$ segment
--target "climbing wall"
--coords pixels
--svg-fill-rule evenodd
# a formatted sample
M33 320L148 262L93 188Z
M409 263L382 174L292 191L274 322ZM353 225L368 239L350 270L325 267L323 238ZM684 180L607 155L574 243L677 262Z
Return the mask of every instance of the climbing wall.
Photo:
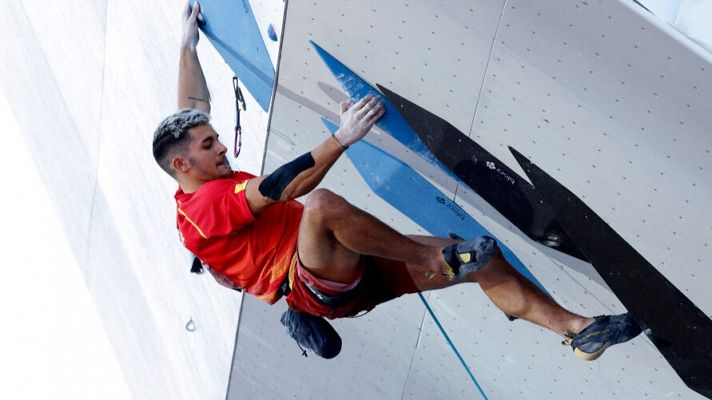
M347 2L293 1L288 4L264 167L266 174L328 138L329 132L321 117L338 122L338 102L349 96L310 40L375 88L379 84L450 124L520 177L526 176L508 148L517 149L586 203L599 216L709 318L712 313L712 299L701 283L712 278L707 266L712 257L708 241L712 219L705 206L712 198L708 171L712 166L712 142L703 127L710 127L710 56L638 7L615 1L545 4L513 0L465 2ZM278 323L284 304L268 307L250 298L244 301L228 395L230 399L299 397L326 398L479 398L480 393L415 295L384 304L360 319L335 321L334 325L345 340L341 356L331 361L304 357ZM488 398L702 398L689 389L645 335L608 351L600 361L588 363L576 359L554 334L521 321L509 322L475 285L461 285L426 294L426 298ZM387 129L375 128L365 140L409 166L505 244L556 300L574 312L589 315L625 312L625 307L591 264L538 243L474 191L397 140ZM378 196L359 173L361 166L355 158L342 157L322 184L404 233L427 234L428 230L396 203Z
M220 399L225 398L241 296L217 285L210 276L189 274L192 257L181 247L175 228L175 205L172 197L177 184L157 167L150 151L152 133L161 120L175 110L182 1L113 1L71 0L58 2L6 1L0 14L0 31L7 40L0 48L0 89L8 100L56 212L101 319L130 392L135 399ZM234 120L233 73L203 35L197 47L212 96L212 124L231 145ZM237 166L252 171L260 171L268 117L248 91L244 92L248 110L243 116L243 151ZM35 293L38 304L73 294L58 286L50 293ZM258 28L266 38L269 22L281 32L281 6L276 19L264 14ZM39 251L45 251L42 237L28 237ZM48 366L73 374L73 360L65 365ZM278 48L275 42L267 42L268 50L276 56ZM48 326L44 334L50 335L63 326ZM206 4L206 14L220 11ZM32 209L18 209L12 213L33 213ZM16 301L7 301L7 307L16 307ZM58 272L68 266L56 265Z
M310 40L374 86L380 85L441 119L499 160L494 169L505 167L527 180L507 147L517 149L581 199L708 317L712 312L712 298L703 285L710 280L710 177L712 144L705 128L711 126L710 56L704 50L633 4L610 0L549 4L520 1L338 2L290 1L283 28L283 1L250 1L263 44L277 72L264 168L262 158L267 121L261 104L245 90L248 111L243 116L243 153L233 165L249 171L270 171L329 137L322 116L338 123L337 104L348 96ZM234 357L231 361L240 297L216 285L209 276L188 275L191 257L182 250L175 234L171 198L176 185L156 167L148 152L150 134L162 117L174 110L180 2L127 0L119 2L74 0L54 3L9 1L0 17L0 30L7 39L1 47L0 83L33 155L134 398L223 398L227 387L229 398L477 398L481 395L415 295L380 306L365 317L333 323L345 340L342 355L330 361L304 357L277 322L285 304L268 307L248 297L244 303ZM424 294L485 394L492 398L701 398L686 387L646 336L612 349L596 363L582 363L550 333L519 321L509 322L473 284ZM504 243L547 292L570 309L589 315L624 311L624 307L592 265L537 242L482 197L378 128L366 140L423 178L445 197L442 204L458 206ZM354 151L339 161L323 184L405 233L428 234L429 228L407 211L417 199L386 200L373 190ZM233 73L204 35L199 49L213 100L213 124L229 146L234 122ZM242 4L205 0L206 17L220 12L221 4ZM269 39L270 23L281 42Z

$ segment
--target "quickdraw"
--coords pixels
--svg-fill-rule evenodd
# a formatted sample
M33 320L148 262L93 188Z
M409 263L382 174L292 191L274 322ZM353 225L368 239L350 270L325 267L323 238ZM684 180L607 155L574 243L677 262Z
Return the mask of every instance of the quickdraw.
M233 152L234 157L237 158L239 155L241 150L242 144L241 138L242 134L241 121L241 109L246 112L246 104L241 90L239 86L239 80L237 76L233 76L233 85L235 96L236 118Z

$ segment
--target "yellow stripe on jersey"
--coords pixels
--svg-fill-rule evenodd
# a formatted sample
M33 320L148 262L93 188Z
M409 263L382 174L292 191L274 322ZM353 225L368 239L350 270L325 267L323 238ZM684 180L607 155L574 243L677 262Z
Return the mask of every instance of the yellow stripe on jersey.
M240 192L245 189L247 185L247 181L242 182L237 184L236 185L234 189L234 193L236 194Z
M293 286L293 283L295 278L296 268L296 264L298 259L298 255L296 251L295 251L290 262L290 265L288 273L288 282L290 290Z
M187 215L182 209L178 208L178 212L185 217L188 222L193 226L200 235L202 237L205 239L209 239L208 238L202 231L196 223L190 219Z

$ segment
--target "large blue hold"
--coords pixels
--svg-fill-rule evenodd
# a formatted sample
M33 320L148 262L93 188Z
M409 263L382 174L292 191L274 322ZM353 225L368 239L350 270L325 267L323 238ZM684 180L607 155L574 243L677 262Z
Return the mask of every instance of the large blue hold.
M248 1L208 0L200 0L201 10L206 23L200 27L216 49L251 94L266 112L269 107L275 76L274 68Z
M452 233L467 239L483 235L487 235L496 238L458 205L409 166L382 150L364 141L360 141L350 146L346 153L351 161L373 192L434 236L445 237ZM498 244L508 262L520 273L546 293L545 289L529 270L499 239ZM339 126L326 118L321 119L330 132L335 133Z
M377 121L376 125L387 132L399 142L455 180L460 181L449 168L443 165L420 139L401 115L391 101L329 53L314 42L310 41L326 65L343 88L354 102L370 94L379 98L382 102L386 111L384 116Z

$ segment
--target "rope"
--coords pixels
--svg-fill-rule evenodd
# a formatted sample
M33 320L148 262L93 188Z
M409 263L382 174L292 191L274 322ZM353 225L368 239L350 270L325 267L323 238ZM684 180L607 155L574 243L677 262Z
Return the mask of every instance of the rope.
M476 379L474 375L459 352L454 344L445 331L443 327L420 291L418 295L425 306L428 312L444 337L451 348L470 377L479 392L484 400L488 400L488 398L479 384Z

